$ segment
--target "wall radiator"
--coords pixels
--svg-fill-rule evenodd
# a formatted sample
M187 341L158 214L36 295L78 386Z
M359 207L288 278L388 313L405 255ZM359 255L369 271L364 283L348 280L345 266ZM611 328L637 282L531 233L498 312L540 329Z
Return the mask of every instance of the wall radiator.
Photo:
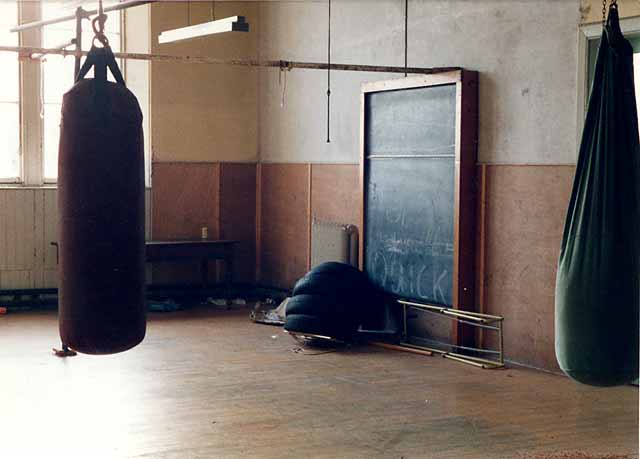
M356 267L358 266L358 252L359 248L358 229L356 226L349 224L343 224L319 220L314 218L312 221L311 234L311 268L312 268L324 262L335 261L346 263Z

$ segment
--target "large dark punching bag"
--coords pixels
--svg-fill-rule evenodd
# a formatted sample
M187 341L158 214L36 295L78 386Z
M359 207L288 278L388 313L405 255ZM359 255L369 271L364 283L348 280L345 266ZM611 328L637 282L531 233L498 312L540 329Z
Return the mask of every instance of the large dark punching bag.
M144 290L144 168L142 114L136 98L126 87L110 48L92 48L73 86L63 97L59 155L58 197L60 246L59 311L59 329L63 344L79 352L90 354L107 354L126 351L141 342L145 334L146 324ZM107 67L111 70L117 82L107 81ZM92 66L94 70L94 79L83 79Z
M556 356L562 370L573 379L586 384L598 386L613 386L631 382L638 377L640 277L640 146L634 84L632 47L620 31L617 7L613 5L610 10L598 53L595 74L579 155L575 179L565 227L559 260L556 290Z

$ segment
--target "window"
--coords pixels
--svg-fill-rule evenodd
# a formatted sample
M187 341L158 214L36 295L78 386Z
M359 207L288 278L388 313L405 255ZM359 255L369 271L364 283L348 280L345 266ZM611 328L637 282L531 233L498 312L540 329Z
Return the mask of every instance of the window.
M41 83L42 99L41 114L43 125L42 153L43 159L43 176L45 182L54 182L57 178L58 145L62 95L73 85L74 71L74 58L55 55L45 56L41 65ZM70 21L48 26L42 29L42 43L45 48L57 48L69 42L70 38L75 37L75 21ZM119 12L110 12L105 27L105 32L109 40L110 45L114 52L120 51L120 28L121 20ZM65 2L56 2L46 1L41 4L41 15L43 19L49 19L60 15L65 9ZM84 21L82 40L82 48L86 50L90 49L93 37L93 31L88 22Z
M0 181L9 182L19 182L21 174L20 135L20 100L19 63L15 53L5 52L0 52L0 68L2 72L0 79L0 124L2 128L2 137L0 141ZM18 46L18 34L10 33L8 29L17 23L18 15L17 3L9 2L0 2L0 42L9 46Z
M63 94L74 84L74 56L44 55L37 59L19 59L15 52L0 52L0 125L3 133L0 139L0 184L21 184L33 186L55 183L58 175L57 166L61 107ZM19 45L50 48L61 48L69 44L75 36L75 21L73 20L17 33L9 32L11 28L20 22L26 23L73 13L79 2L66 0L38 0L32 1L0 0L0 44L7 46ZM149 123L146 118L149 110L148 83L149 76L148 63L131 65L131 72L127 71L123 62L119 62L125 76L135 83L131 89L140 94L139 99L145 119L145 135L148 135ZM105 30L113 51L118 52L123 48L124 12L113 11L108 13ZM83 20L82 49L90 49L94 34L89 20ZM143 43L148 39L148 23L137 20L136 40ZM149 148L145 141L145 179L149 183ZM105 6L119 2L117 0L105 0ZM88 10L96 5L84 5ZM139 10L137 17L145 17ZM148 52L147 48L139 52Z

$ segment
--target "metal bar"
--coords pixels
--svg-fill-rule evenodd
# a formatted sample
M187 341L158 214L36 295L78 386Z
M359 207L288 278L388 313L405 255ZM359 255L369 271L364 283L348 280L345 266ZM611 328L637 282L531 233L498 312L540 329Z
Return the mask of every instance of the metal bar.
M479 328L492 330L497 331L499 330L499 327L481 324L475 322L471 322L461 319L457 320L461 323L471 325Z
M454 310L447 309L441 312L444 314L462 318L478 322L483 324L487 322L487 319L473 316L466 313L462 313L458 311Z
M403 339L406 340L408 336L407 327L407 309L406 305L403 305Z
M453 158L456 156L451 154L433 155L402 155L380 154L374 154L376 155L371 155L366 158L369 159L385 159L406 158Z
M500 352L501 351L490 349L485 349L466 346L452 345L446 345L457 349L459 349L466 350L483 353L492 354L499 354Z
M405 67L387 66L364 65L354 64L340 64L330 63L331 70L348 71L354 71L386 73L405 73ZM429 74L450 72L462 70L461 67L422 68L418 67L410 67L406 69L407 73L416 74ZM306 69L314 69L327 70L330 66L326 63L318 63L291 61L285 61L285 64L289 65L293 68Z
M442 310L459 311L454 309L422 303L418 303L404 300L397 300L399 303L420 308L442 311ZM504 317L473 312L469 311L464 311L463 314L467 315L471 315L479 318L492 319L495 321L503 321Z
M87 17L87 13L85 12L81 6L76 9L75 16L76 23L75 26L75 51L82 51L82 22L83 18ZM81 67L81 56L76 55L74 58L74 71L73 80L75 81L76 76L78 75Z
M75 40L71 39L63 43L57 44L54 49L64 49L70 46L75 44ZM34 59L40 59L47 55L43 54L40 54L38 55L32 55L31 58Z
M488 369L486 365L481 363L475 362L466 358L462 358L449 354L444 353L442 358L446 358L450 359L481 368L486 369Z
M399 300L402 304L406 304L411 307L418 309L422 309L426 311L431 311L445 315L449 315L457 317L462 317L466 319L471 320L478 322L483 323L487 322L487 319L480 317L475 317L472 312L461 312L457 310L452 309L443 307L428 305L424 304L424 305L408 302L404 302Z
M494 363L496 362L483 363L476 361L472 358L470 358L453 354L444 354L443 357L449 359L450 359L481 368L486 369L496 369L504 367L502 364Z
M427 304L423 304L415 303L403 300L398 300L399 303L405 305L415 307L421 309L431 310L439 312L441 312L447 308L440 306L436 306Z
M11 32L18 32L36 28L41 28L45 26L69 21L76 18L76 13L66 15L55 18L44 20L36 21L16 26L10 29ZM131 0L116 4L111 6L105 7L103 11L105 12L117 11L146 4L153 3L158 0ZM86 14L90 16L98 13L97 9L91 10L84 10Z
M425 350L439 355L447 353L447 351L443 351L435 348L425 347L427 346L421 346L406 342L401 342L400 345L404 347L416 349L421 350Z
M447 355L449 355L460 358L463 358L491 365L499 365L501 364L497 362L492 360L485 359L480 357L468 356L452 352L448 352Z
M438 342L436 343L452 348L471 351L482 353L491 354L499 354L500 352L499 350L487 349L456 345ZM417 346L420 348L427 348L424 346L416 345L407 343L406 345L411 346ZM419 340L432 341L432 340L425 339L417 337L413 337ZM449 353L453 351L451 351L440 350L441 353ZM427 349L432 349L431 347Z
M415 345L403 342L399 344L404 347L428 351L440 355L444 358L447 358L476 366L481 368L488 369L499 368L504 367L502 363L476 357L472 357L428 347Z
M500 352L499 357L500 363L504 364L504 356L503 351L504 353L503 334L503 322L500 322L499 331L499 350Z
M161 54L114 52L115 58L138 60L171 62L176 63L221 65L230 65L250 67L263 67L293 69L327 70L330 65L331 70L380 73L404 73L405 69L401 67L345 64L304 62L277 60L267 60L221 59L199 56L181 56ZM0 51L4 51L28 54L49 54L67 56L86 56L89 52L83 51L56 50L48 48L20 46L0 46ZM425 75L450 72L460 70L460 67L436 67L432 68L408 68L409 73L420 75Z
M405 0L405 11L404 38L404 67L407 68L408 66L408 0ZM407 77L407 73L405 71L405 77Z
M332 337L328 336L309 333L302 333L285 330L283 331L294 337L305 339L313 338L318 339L330 341L333 342L342 343L345 341Z
M0 297L5 296L35 295L58 295L58 288L41 288L39 289L0 289Z
M400 345L396 345L382 342L371 342L370 344L374 346L398 351L405 352L413 353L421 355L432 356L433 352L428 350L418 349Z

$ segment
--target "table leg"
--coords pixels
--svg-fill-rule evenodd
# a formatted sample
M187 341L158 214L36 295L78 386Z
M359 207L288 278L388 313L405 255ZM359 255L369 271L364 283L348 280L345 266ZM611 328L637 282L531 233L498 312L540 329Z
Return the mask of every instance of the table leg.
M229 305L231 301L231 293L233 281L233 252L226 254L225 259L225 295Z
M202 287L203 289L207 289L208 285L208 276L209 278L208 271L208 258L204 257L201 261L201 273Z

